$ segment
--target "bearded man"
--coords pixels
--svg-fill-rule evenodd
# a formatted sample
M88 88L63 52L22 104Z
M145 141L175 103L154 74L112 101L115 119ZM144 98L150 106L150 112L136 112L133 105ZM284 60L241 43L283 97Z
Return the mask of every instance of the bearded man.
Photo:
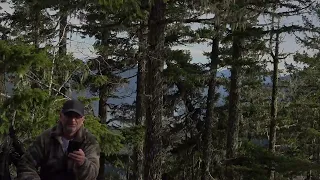
M97 178L99 171L99 167L100 147L95 137L85 128L83 124L85 120L84 111L85 107L79 100L68 100L63 105L60 115L59 121L57 125L41 133L31 145L27 151L22 157L17 167L17 176L18 180L94 180Z

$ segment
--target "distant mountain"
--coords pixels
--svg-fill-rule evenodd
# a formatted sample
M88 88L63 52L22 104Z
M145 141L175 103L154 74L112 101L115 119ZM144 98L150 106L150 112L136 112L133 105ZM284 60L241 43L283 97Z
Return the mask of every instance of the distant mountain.
M124 86L120 88L117 89L116 94L118 96L123 98L110 98L108 101L108 103L117 104L126 103L131 104L135 101L136 95L137 76L133 76L137 73L137 68L132 68L134 69L131 69L122 73L121 72L121 77L126 78L131 77L133 78L128 79L129 82ZM228 70L222 70L217 73L218 78L219 77L230 77L230 71ZM222 98L226 96L227 94L226 90L221 86L219 86L217 92L220 93L221 93L222 97L219 101L218 104L219 104L220 100L222 104ZM205 90L205 95L207 92L207 90Z
M120 76L124 78L128 79L128 83L124 85L121 87L117 88L114 95L118 97L120 98L110 98L108 99L108 103L117 105L126 104L131 104L135 101L136 95L137 76L135 76L137 72L137 68L134 68L127 71L120 73ZM228 92L226 90L223 86L219 86L216 91L216 92L220 94L220 98L218 100L217 105L220 106L224 104L224 98L228 96ZM79 96L92 97L93 97L91 93L90 93L88 89L87 91L75 92L73 92L72 97L75 98ZM231 76L230 70L226 69L217 72L217 76L220 77L227 77L227 78ZM6 82L6 88L7 94L11 95L12 93L13 86L10 82ZM266 77L264 82L266 86L270 86L272 84L271 77ZM94 111L97 116L98 110L98 103L97 101L92 103L94 110ZM291 77L287 76L284 76L280 78L283 79L287 79ZM204 91L205 96L207 93L207 87Z

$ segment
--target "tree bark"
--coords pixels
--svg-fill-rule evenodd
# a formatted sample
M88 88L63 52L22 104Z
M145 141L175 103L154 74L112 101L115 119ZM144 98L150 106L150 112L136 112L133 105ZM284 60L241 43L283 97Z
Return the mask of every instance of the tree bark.
M36 49L39 49L40 45L40 34L41 18L40 20L41 9L39 4L35 4L33 7L34 13L34 22L32 24L33 28L32 37L33 35L32 40ZM36 82L32 81L34 82L31 82L31 88L40 88L40 85ZM38 72L40 77L45 77L45 73L43 71L39 71L41 72ZM34 68L34 65L31 67Z
M67 35L68 31L67 26L67 20L68 18L67 13L62 7L60 10L60 19L59 36L59 49L58 51L59 55L66 55L67 53Z
M101 123L106 123L107 121L107 106L108 94L110 90L108 84L108 82L105 82L105 84L102 84L99 88L99 118ZM107 47L108 42L108 38L109 32L106 30L102 32L101 43L101 45ZM99 70L98 74L105 75L107 75L109 70L108 68L103 68L105 69ZM108 59L108 55L107 50L106 48L102 53L103 58Z
M64 7L61 7L60 10L60 18L59 37L59 42L58 47L59 45L58 52L59 56L62 57L67 55L67 35L68 31L67 26L68 14L67 9L66 11ZM70 97L71 95L70 83L68 82L67 82L69 78L69 70L66 70L61 80L61 83L63 83L61 90L61 93L66 95Z
M239 126L240 104L240 76L241 68L240 64L241 56L241 42L239 38L239 37L234 36L233 39L232 62L230 87L229 100L229 112L227 132L227 144L226 157L227 159L234 158L236 157L236 153L238 148L238 142ZM234 172L229 168L231 167L227 167L226 174L227 179L230 179L228 180L234 179Z
M101 123L106 123L107 121L107 106L106 101L107 103L107 87L106 85L102 85L99 89L99 112L98 110L99 118Z
M100 121L101 124L106 124L107 122L108 115L107 108L107 104L109 88L107 82L99 87L99 95L98 110L98 114ZM106 156L105 152L101 152L99 162L100 160L100 165L99 172L97 180L100 180L105 179L105 161ZM107 43L107 36L108 32L104 30L102 38L102 44L100 45L106 45ZM98 72L99 73L103 75L107 74L107 70L103 70ZM106 59L108 57L107 53L103 51L103 55Z
M165 19L165 11L166 5L163 0L155 0L150 13L148 23L149 32L148 33L148 45L147 68L147 77L146 92L147 96L146 121L145 146L145 151L144 180L160 180L162 175L162 127L163 105L163 79L162 74L164 66L164 56L163 58L164 50L164 37L165 25L158 23Z
M276 33L275 46L275 52L273 56L273 69L272 82L273 80L272 91L271 110L271 117L269 133L270 134L269 141L269 150L273 153L275 153L276 137L277 114L277 108L278 88L278 74L279 54L279 33ZM270 175L270 180L276 179L275 178L275 173L272 169L274 168L272 167L271 166Z
M104 180L105 178L105 173L104 169L105 171L105 165L104 167L105 163L105 157L106 159L105 154L106 153L102 152L100 154L100 158L99 160L100 166L98 175L97 180Z
M146 117L145 100L145 88L146 60L146 44L147 44L145 36L145 27L144 29L142 25L139 31L139 45L138 64L137 85L136 106L136 125L139 126L143 125L145 121ZM133 180L143 180L143 142L137 142L137 143L134 149L134 161L133 176Z
M6 94L6 85L5 81L6 83L5 73L5 69L3 68L4 69L0 71L0 93ZM1 105L4 101L6 97L2 96L0 96L0 103Z
M40 45L40 34L41 18L40 20L41 12L41 8L39 4L37 3L33 6L34 14L33 31L33 41L35 48L37 48L38 49Z
M211 58L210 56L211 62L211 69L210 78L208 84L208 88L207 106L205 122L204 140L203 157L202 175L201 180L207 180L211 179L210 174L210 167L212 159L213 147L213 141L212 136L215 119L214 115L215 101L215 95L216 79L217 69L219 61L219 42L218 38L214 38L213 41L212 45Z

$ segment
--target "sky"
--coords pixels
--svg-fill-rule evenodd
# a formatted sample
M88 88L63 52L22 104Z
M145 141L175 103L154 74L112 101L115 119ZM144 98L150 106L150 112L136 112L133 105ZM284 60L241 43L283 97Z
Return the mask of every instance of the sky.
M79 34L74 33L70 34L69 32L68 51L73 53L76 58L83 59L94 58L95 54L92 44L96 41L92 38L87 37L83 39ZM203 54L205 51L209 52L211 47L206 44L189 44L184 46L177 46L172 49L178 49L189 50L193 58L192 62L197 63L204 63L209 62ZM293 53L297 52L301 52L306 49L301 48L301 46L297 44L293 35L287 35L283 37L283 42L280 46L280 52ZM281 25L301 24L302 22L301 18L297 17L289 17L291 18L281 20ZM107 100L117 104L124 103L124 102L128 103L132 103L135 99L135 95L133 93L131 96L126 98L115 99ZM130 80L130 83L126 87L121 90L121 94L126 94L131 93L134 91L133 87L135 87L135 80ZM3 9L0 12L5 12L12 13L13 11L7 3L0 3L0 5ZM74 25L79 25L80 21L76 19L72 18L68 22ZM192 29L196 29L200 27L199 24L192 24ZM292 57L288 57L286 60L287 63L293 63ZM265 24L265 19L262 17L260 17L259 20L261 24ZM319 25L318 20L313 16L313 22ZM284 62L280 62L280 69L284 69ZM98 106L97 102L94 102L95 112ZM269 64L269 68L271 69L273 65ZM213 16L208 15L208 19ZM206 16L201 17L206 19Z
M94 39L90 38L82 39L77 36L73 36L71 40L71 46L70 51L75 53L76 56L80 58L85 58L93 55L94 49L93 51L92 44L94 43ZM209 52L211 48L206 42L201 44L194 44L182 45L173 47L173 49L189 50L193 58L192 62L197 63L204 63L208 62L207 58L202 54L205 52ZM296 42L295 35L291 34L282 34L281 37L283 42L280 45L280 52L285 53L292 53L301 52L305 51L311 53L311 52L302 47ZM302 21L301 17L295 16L285 19L281 19L280 24L288 26L293 25L301 25ZM290 63L294 63L292 55L288 57L288 58L281 62L280 61L279 68L284 69L285 62ZM319 25L319 20L315 17L311 17L313 23ZM261 17L259 19L259 23L264 24L267 22L265 18ZM196 29L201 26L195 23L191 25L192 29ZM79 24L79 21L75 20L72 20L72 23ZM271 62L268 66L269 69L273 68ZM207 18L211 18L213 16L207 15ZM296 33L297 36L302 34ZM206 19L206 16L201 17ZM302 65L299 66L302 67Z
M95 40L92 38L87 37L84 39L80 37L81 36L74 33L73 34L69 34L68 51L74 53L75 57L82 59L86 59L95 56L94 50L92 45L94 44ZM193 58L193 63L204 63L208 61L202 52L209 52L211 47L206 44L190 44L183 46L176 46L172 49L178 49L189 50ZM298 45L295 39L294 35L290 35L282 35L283 42L280 46L280 52L289 53L301 52L305 49ZM303 20L299 17L291 17L286 19L282 19L281 22L282 25L301 24ZM11 13L13 12L8 3L1 3L2 10L0 11L5 11ZM76 25L80 25L80 21L76 19L72 18L68 22ZM292 56L289 56L285 61L288 63L293 63ZM260 16L259 20L261 24L267 23L266 22L265 18L261 17ZM197 24L191 24L192 29L196 29L201 26ZM317 17L312 17L314 23L319 24ZM284 68L284 61L282 61L279 66L280 70ZM269 64L268 68L272 68L272 64ZM213 16L207 15L208 18ZM205 18L206 16L201 17Z
M280 45L280 52L283 53L294 53L299 52L308 51L296 42L295 35L292 34L284 34L284 32L281 36L282 42ZM190 45L174 47L174 49L183 49L190 50L191 53L193 57L193 62L198 63L206 62L208 61L204 55L203 57L203 51L209 52L211 47L206 44L192 44L194 45ZM295 25L301 25L302 23L302 18L297 16L294 16L289 18L283 19L281 19L280 23L281 27L282 25L289 26L294 24ZM259 24L263 24L267 23L267 22L266 18L260 16L259 20ZM294 63L292 56L289 56L285 61L288 63ZM313 22L314 23L318 25L319 25L319 20L315 17L311 17ZM282 61L279 65L279 69L284 69L284 61ZM192 24L193 28L201 27L197 24ZM272 69L272 64L269 64L268 68ZM303 35L300 33L296 33L296 35L301 36Z

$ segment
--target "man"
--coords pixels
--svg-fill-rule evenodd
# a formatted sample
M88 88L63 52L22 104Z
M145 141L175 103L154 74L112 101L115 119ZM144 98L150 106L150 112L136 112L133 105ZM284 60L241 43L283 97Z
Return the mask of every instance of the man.
M74 100L69 100L64 103L60 116L59 122L56 126L45 131L39 136L38 136L34 142L23 156L17 167L17 175L19 180L88 180L94 180L97 178L99 170L99 166L100 147L94 136L83 127L84 117L84 106L80 101ZM79 145L78 149L68 153L68 147L71 142ZM40 166L40 173L36 170Z

